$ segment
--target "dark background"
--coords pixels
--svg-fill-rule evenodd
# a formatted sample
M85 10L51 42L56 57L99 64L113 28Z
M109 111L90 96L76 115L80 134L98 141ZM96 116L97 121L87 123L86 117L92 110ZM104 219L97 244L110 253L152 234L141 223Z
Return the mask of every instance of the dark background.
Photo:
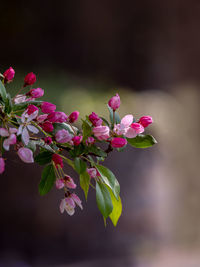
M119 92L122 100L122 115L133 113L136 117L144 114L153 116L155 124L148 130L158 138L159 144L151 149L141 150L128 148L123 154L115 153L104 163L111 168L120 181L124 211L116 229L109 222L106 228L96 206L94 192L90 192L88 202L83 201L84 209L81 213L77 207L75 216L61 215L58 208L62 194L55 189L44 197L40 197L37 191L41 168L35 165L24 165L12 151L7 154L6 171L1 177L0 188L0 266L103 266L139 266L155 267L176 266L176 258L184 261L181 266L190 258L194 261L199 252L199 192L200 186L198 181L199 135L199 117L200 37L199 33L200 21L200 1L167 1L94 1L90 0L80 1L19 1L1 1L0 32L0 70L2 74L10 65L16 70L16 81L7 87L12 91L21 85L25 74L32 71L37 74L37 86L45 89L45 100L54 102L61 109L68 113L76 109L80 110L83 114L93 111L105 112L105 104L114 93ZM74 175L69 169L65 169L67 173ZM83 193L78 191L81 198L84 199ZM191 256L190 250L198 252ZM197 266L200 262L197 256Z

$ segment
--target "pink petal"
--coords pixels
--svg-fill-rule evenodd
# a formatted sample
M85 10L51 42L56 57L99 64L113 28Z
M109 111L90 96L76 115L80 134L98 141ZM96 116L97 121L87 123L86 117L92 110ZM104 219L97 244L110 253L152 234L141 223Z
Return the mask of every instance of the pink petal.
M26 163L33 163L34 161L33 157L33 153L30 149L23 147L19 149L17 153L18 153L18 155L22 161L24 161Z
M64 213L65 207L66 204L65 199L62 199L60 203L60 204L59 208L61 213Z
M18 132L17 128L9 128L9 132L12 134L14 134Z
M4 128L0 128L0 136L7 137L5 136L9 136L9 134L8 130Z
M25 127L22 132L22 135L21 135L23 143L26 145L28 145L29 141L29 134L27 129L25 128L27 127Z
M82 202L78 196L76 194L72 193L70 196L78 206L82 209L83 209L81 202L82 204Z
M125 134L126 137L129 138L133 138L137 136L137 134L135 130L136 129L134 129L130 127L129 127L126 133Z
M64 179L57 179L56 182L56 187L57 189L61 189L65 186L64 181Z
M2 174L4 172L5 168L5 162L3 158L1 156L0 161L0 174Z
M128 127L132 124L133 120L133 115L129 115L131 114L124 116L121 121L121 125L122 124L126 127Z

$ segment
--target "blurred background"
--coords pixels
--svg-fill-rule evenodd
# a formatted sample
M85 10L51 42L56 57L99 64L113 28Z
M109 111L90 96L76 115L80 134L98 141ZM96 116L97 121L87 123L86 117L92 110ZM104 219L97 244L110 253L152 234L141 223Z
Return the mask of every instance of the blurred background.
M115 153L106 160L105 165L111 168L120 182L123 205L123 213L116 228L109 222L106 229L97 207L94 192L89 192L88 204L85 202L83 193L78 189L79 195L83 200L84 211L76 209L75 216L70 217L66 214L61 215L58 207L63 194L54 188L46 197L39 196L37 189L40 178L41 168L35 165L23 164L13 152L7 154L6 172L0 178L0 266L66 266L75 267L94 266L167 267L200 267L200 211L199 140L200 128L199 124L200 40L199 30L200 24L200 4L199 0L137 1L97 1L88 0L82 1L1 1L1 13L0 72L4 72L11 65L16 71L15 81L7 87L12 94L22 85L24 77L27 73L33 71L37 76L36 86L45 89L45 100L56 103L59 110L63 110L68 114L75 110L80 110L82 119L87 114L94 111L107 117L106 104L109 98L117 92L121 95L120 115L133 114L137 119L142 115L151 115L155 123L147 129L159 142L153 148L141 150L129 148L123 153ZM66 167L65 171L73 176L73 172Z

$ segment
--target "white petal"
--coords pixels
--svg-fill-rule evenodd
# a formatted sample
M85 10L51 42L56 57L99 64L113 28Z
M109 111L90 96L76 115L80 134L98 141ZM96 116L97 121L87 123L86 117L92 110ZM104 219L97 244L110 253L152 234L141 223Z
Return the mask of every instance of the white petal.
M27 122L29 122L36 118L38 114L38 110L37 110L34 112L28 117Z
M22 135L21 135L23 143L26 145L28 145L29 141L29 134L26 128L27 127L25 127L22 132Z
M65 209L65 202L66 204L65 199L62 199L59 207L61 213L63 213Z
M71 216L75 213L75 209L70 205L69 206L67 202L65 205L65 209L67 213Z
M22 123L24 123L26 119L26 115L27 115L26 111L22 113L24 114L21 115L21 119Z
M133 120L133 115L129 114L129 115L124 116L121 121L121 125L122 124L126 127L128 127L132 124Z
M18 132L19 131L15 128L9 128L9 132L12 134L14 134Z
M5 136L9 136L9 134L8 130L4 128L0 128L0 136L7 137Z
M10 143L9 144L9 139L5 139L3 143L3 146L6 151L9 151Z
M27 125L28 130L36 134L40 131L36 128L36 127L31 125Z
M22 133L23 125L20 125L17 132L17 135L21 135Z

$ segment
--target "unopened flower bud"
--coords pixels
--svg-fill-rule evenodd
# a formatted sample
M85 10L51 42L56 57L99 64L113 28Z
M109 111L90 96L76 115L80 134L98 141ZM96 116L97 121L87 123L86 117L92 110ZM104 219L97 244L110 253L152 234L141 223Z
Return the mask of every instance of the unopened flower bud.
M77 146L81 143L83 137L81 136L76 136L72 138L73 143L76 147Z
M33 98L39 98L43 96L44 94L44 90L41 88L35 88L37 89L32 89L26 94L32 97Z
M4 75L4 82L6 83L7 82L11 82L13 80L15 73L14 69L11 67L5 71L3 75Z
M117 96L114 96L109 100L108 105L114 110L112 111L116 111L120 106L120 98L118 94L115 95Z
M109 137L109 132L110 130L108 126L96 126L98 127L94 127L93 130L94 136L99 140L107 140Z
M127 144L127 140L125 138L115 137L116 138L112 138L111 142L111 146L115 148L120 148L126 145Z
M63 161L60 155L56 154L53 154L52 159L56 166L57 168L59 164L62 169L63 167Z
M45 132L52 132L54 128L52 123L48 121L44 122L41 126L42 128Z
M95 126L98 126L102 125L103 120L94 112L93 112L89 115L89 119L93 125L93 126L97 127Z
M17 153L18 153L18 155L23 162L28 163L32 163L34 162L33 155L32 149L31 151L29 148L27 148L23 147L19 149Z
M46 144L50 145L52 142L52 138L50 137L45 137L44 140Z
M56 105L53 104L48 102L43 102L40 107L41 107L41 111L44 113L50 113L55 111L56 109Z
M34 105L30 105L27 107L27 111L28 115L30 115L34 112L38 110L40 110Z
M79 113L78 111L77 111L72 112L69 116L68 119L70 123L74 123L77 119L78 121Z
M67 120L67 116L64 112L54 111L55 112L51 112L48 116L48 120L53 123L61 123L66 121Z
M72 137L72 136L67 130L63 129L58 131L57 132L55 136L56 141L59 143L66 143L70 141L71 141Z
M151 124L152 122L153 124L153 120L151 116L143 116L139 119L138 123L140 123L144 128Z
M139 123L132 123L130 127L135 130L136 134L140 134L140 133L144 132L144 127Z
M24 83L24 87L28 85L33 85L36 81L36 75L32 72L30 73L29 73L25 76Z

